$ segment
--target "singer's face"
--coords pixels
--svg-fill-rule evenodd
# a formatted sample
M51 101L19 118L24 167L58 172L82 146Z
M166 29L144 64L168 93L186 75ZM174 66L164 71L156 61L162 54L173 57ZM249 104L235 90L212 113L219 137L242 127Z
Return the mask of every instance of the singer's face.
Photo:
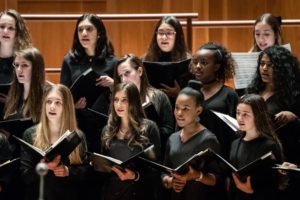
M13 65L15 70L15 73L17 77L18 82L22 84L26 84L30 85L31 81L32 73L32 63L24 58L20 56L17 56L14 61Z
M249 105L241 103L237 105L237 111L236 115L237 121L239 125L241 131L245 131L246 133L248 132L252 132L256 130L255 125L254 119L254 115L252 109Z
M196 79L201 81L204 83L208 82L215 79L216 78L215 74L218 70L220 66L220 65L215 63L215 57L214 52L208 49L201 49L197 51L193 57L192 64L192 72L195 76Z
M114 98L114 108L117 115L122 118L128 118L128 107L129 107L127 94L126 93L125 91L117 91ZM137 98L139 98L138 96Z
M197 123L197 119L202 110L202 107L196 105L195 98L192 97L184 94L181 94L177 96L174 112L174 113L178 126L183 127Z
M98 36L97 28L87 19L86 19L79 23L78 28L78 36L80 43L85 49L88 54L91 53L95 53L95 50L98 38L100 38L100 36Z
M120 64L117 69L119 78L121 82L131 82L133 83L138 87L136 88L140 88L141 79L142 73L142 68L140 67L137 68L139 69L132 68L129 62L130 61L127 61Z
M16 22L14 18L8 15L5 14L1 16L0 21L0 41L1 45L3 44L12 45L15 43L16 35Z
M260 22L255 25L254 35L255 33L255 40L258 47L262 50L266 49L266 48L275 44L275 34L270 25L265 23L266 22Z
M164 23L162 23L159 27L157 31L157 43L162 52L171 52L173 49L175 45L176 33L174 27L168 24Z
M62 117L63 107L63 100L61 96L60 96L56 90L53 90L47 95L46 100L46 114L49 121L56 122L60 122Z

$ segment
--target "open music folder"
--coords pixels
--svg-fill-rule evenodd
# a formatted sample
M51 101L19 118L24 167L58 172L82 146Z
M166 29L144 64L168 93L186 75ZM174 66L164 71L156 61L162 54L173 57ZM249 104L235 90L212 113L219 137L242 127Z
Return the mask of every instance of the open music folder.
M189 73L189 66L191 59L187 59L182 61L176 62L157 62L143 61L144 67L145 67L148 78L151 85L156 88L162 88L161 83L165 84L172 87L174 86L174 80L176 80L180 85L180 77L184 75Z
M274 156L272 152L271 151L264 154L254 160L250 161L249 163L244 166L240 168L237 168L234 166L228 161L220 155L212 150L209 151L214 155L214 156L220 164L222 169L223 169L228 173L234 173L238 175L238 176L242 178L246 176L250 175L257 170L258 170L263 167L262 166L271 162L274 160Z
M38 159L45 158L49 161L53 160L55 156L60 155L61 155L61 160L62 160L70 155L73 150L80 144L82 139L78 134L77 132L73 131L66 131L58 140L45 150L42 150L25 141L24 140L13 135L13 138L19 142L31 155Z
M96 86L96 79L100 77L100 75L91 68L89 68L78 77L73 83L70 87L70 90L73 96L74 102L77 102L81 97L85 97L87 102L87 107L91 107L102 92L105 89L102 87Z
M23 132L28 128L34 125L34 124L31 118L20 118L16 119L6 120L0 121L0 129L4 129L4 130L9 132L11 134L20 137L22 137Z
M178 166L174 168L161 164L145 158L141 157L138 158L147 165L148 165L155 169L166 173L170 173L175 172L179 174L185 174L188 172L190 164L192 166L196 164L196 165L202 163L209 163L212 159L212 155L209 149L206 149L206 150L198 152L189 158L184 162Z
M239 126L237 120L229 115L219 112L213 110L209 110L213 113L220 119L235 132L237 132L239 130Z
M16 159L8 160L0 164L0 175L9 173L10 172L15 170L13 169L18 169L20 164L20 158L14 158Z
M137 158L150 150L154 148L154 145L150 145L138 153L132 156L126 160L122 161L118 159L105 155L99 153L91 152L87 152L89 158L92 163L94 170L97 171L106 173L110 173L112 170L111 168L114 166L118 168L123 171L127 167L138 160Z

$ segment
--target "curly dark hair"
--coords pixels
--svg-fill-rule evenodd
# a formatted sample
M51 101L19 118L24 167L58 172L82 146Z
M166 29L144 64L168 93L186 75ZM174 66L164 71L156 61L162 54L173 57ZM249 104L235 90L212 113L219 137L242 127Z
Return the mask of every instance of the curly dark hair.
M266 84L262 80L259 68L261 60L264 54L269 57L272 64L273 72L273 77L274 93L277 97L277 101L284 106L288 106L295 103L297 97L300 93L300 77L299 62L297 58L290 51L283 47L276 45L267 48L260 53L257 63L257 70L255 74L254 78L250 84L247 89L247 93L254 93L258 94L265 90ZM280 98L279 95L285 98Z
M96 27L99 38L97 41L95 52L95 55L98 59L103 60L107 57L114 54L114 49L112 44L107 35L106 29L100 17L95 14L86 13L79 17L77 21L75 30L74 32L72 48L70 52L72 58L78 61L87 56L84 48L80 43L78 35L78 25L83 21L87 19L91 23Z
M215 72L216 79L224 82L229 79L232 78L235 71L235 62L233 58L232 57L231 52L230 52L224 47L220 44L219 44L212 42L208 42L199 47L197 51L202 50L200 49L205 49L213 51L215 62L215 64L220 64L219 70Z

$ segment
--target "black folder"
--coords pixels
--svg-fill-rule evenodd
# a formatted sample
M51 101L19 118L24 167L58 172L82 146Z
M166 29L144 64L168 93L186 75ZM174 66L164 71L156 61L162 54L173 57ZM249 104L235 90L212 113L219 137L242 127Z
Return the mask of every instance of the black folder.
M272 169L276 169L290 172L295 172L300 173L300 168L298 167L289 167L278 164L274 166L273 165Z
M14 171L14 170L19 168L20 162L20 158L14 158L16 159L8 160L0 164L0 176L4 174L8 174L10 172Z
M82 139L78 134L77 132L73 131L74 132L66 131L59 139L44 151L21 139L15 136L12 137L15 139L34 157L38 159L45 158L49 161L53 160L55 156L60 155L61 155L61 160L69 156L74 149L80 144Z
M102 87L96 86L96 80L100 75L91 68L89 68L78 77L73 83L70 87L71 92L73 96L74 102L77 102L81 97L85 97L87 102L87 107L91 107L102 92L105 89Z
M209 149L206 149L206 150L198 152L199 153L195 154L188 159L186 161L175 168L172 168L153 161L142 157L139 157L139 159L147 165L148 165L155 169L166 173L170 173L175 172L179 174L186 174L189 170L189 166L199 165L201 163L210 163L212 159L212 155Z
M250 162L244 166L238 169L220 155L216 153L212 150L210 148L210 150L215 157L219 163L222 169L224 169L226 173L234 173L238 175L239 177L243 178L243 177L251 175L254 172L263 166L268 166L265 164L269 164L274 160L274 156L271 151L266 153L262 155L256 159Z
M229 127L235 132L237 132L239 130L239 126L237 120L229 115L219 112L212 110L210 110L212 113L220 119Z
M112 170L112 166L114 166L118 168L123 171L125 170L123 169L129 167L129 165L137 161L138 161L137 157L141 156L148 151L152 149L153 149L154 145L151 145L146 148L143 149L143 150L124 161L105 155L99 153L91 152L87 152L89 159L92 161L94 170L97 171L106 173L110 173Z
M19 137L22 137L23 132L28 128L34 125L34 124L31 118L20 118L16 119L6 120L0 121L0 129L3 129L9 132L10 134L15 135Z
M159 119L158 113L157 112L153 104L154 103L148 102L147 104L143 104L143 109L146 115L147 119L149 119L155 122L157 122L155 123L159 126L161 123Z
M11 83L8 83L4 84L0 84L0 95L7 95L11 85Z
M189 74L189 66L191 59L187 59L182 61L176 62L157 62L143 61L144 67L145 67L148 78L151 85L156 88L161 88L163 87L159 84L162 83L172 87L174 86L174 80L176 80L180 85L180 78L184 75Z

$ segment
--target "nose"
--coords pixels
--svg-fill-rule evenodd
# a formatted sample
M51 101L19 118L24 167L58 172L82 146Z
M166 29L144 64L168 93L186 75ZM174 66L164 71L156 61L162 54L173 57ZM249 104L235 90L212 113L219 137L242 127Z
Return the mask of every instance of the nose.
M195 64L196 68L201 68L203 66L199 63L201 62L199 60L196 65Z
M259 35L261 36L258 36L258 40L259 42L263 42L265 39L263 35Z
M267 64L266 63L262 65L261 66L264 71L268 70Z
M55 106L55 102L52 102L50 105L50 110L54 110Z
M179 116L182 114L182 111L179 109L175 109L175 113L178 117Z
M21 73L23 70L24 69L20 66L16 67L15 66L15 70L19 73Z

